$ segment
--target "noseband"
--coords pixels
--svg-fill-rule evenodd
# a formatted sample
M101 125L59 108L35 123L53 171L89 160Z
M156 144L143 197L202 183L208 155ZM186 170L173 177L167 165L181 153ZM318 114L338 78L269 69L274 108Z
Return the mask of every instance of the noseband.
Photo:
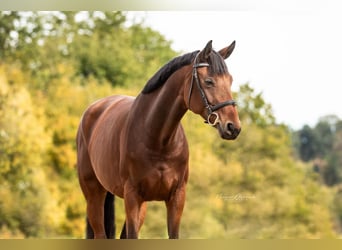
M205 122L212 126L215 126L219 121L219 115L214 111L216 111L226 106L237 106L236 101L232 100L230 100L214 105L209 104L209 102L204 90L201 85L198 76L197 68L203 67L207 67L211 66L207 63L196 63L198 54L194 61L192 76L191 84L188 99L188 105L190 110L190 102L193 86L194 79L195 79L197 87L200 92L200 94L208 114L207 119Z

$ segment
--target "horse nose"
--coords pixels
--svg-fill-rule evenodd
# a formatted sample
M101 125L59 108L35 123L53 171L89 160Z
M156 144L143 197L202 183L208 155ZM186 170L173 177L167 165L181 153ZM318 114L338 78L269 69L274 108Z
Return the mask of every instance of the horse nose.
M226 130L229 135L230 133L230 135L235 137L238 136L241 130L241 128L240 127L236 127L232 122L227 122L226 126Z

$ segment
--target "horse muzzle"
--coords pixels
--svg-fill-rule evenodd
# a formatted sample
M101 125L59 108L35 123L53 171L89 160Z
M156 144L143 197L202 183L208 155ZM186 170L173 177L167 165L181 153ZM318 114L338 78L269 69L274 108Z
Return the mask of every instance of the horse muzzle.
M217 128L222 139L231 140L232 140L236 139L239 134L240 134L241 128L240 122L236 123L231 122L229 121L225 123L224 123L220 120L219 115L215 112L213 112L208 115L207 120L205 120L205 124L206 123L213 127Z
M231 140L233 140L237 138L241 131L241 129L240 125L237 125L231 122L227 122L223 124L221 123L217 124L217 128L222 139Z

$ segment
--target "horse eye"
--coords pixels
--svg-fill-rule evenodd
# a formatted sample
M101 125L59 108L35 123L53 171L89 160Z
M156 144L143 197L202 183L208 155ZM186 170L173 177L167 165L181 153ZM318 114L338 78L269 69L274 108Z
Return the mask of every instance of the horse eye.
M208 79L204 79L206 80L204 81L207 86L214 86L214 80L211 78L206 78Z

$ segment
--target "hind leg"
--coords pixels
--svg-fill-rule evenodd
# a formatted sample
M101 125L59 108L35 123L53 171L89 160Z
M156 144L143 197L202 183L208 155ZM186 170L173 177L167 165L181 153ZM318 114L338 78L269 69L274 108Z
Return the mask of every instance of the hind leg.
M87 219L90 225L93 232L93 236L95 239L100 238L106 238L106 235L104 221L104 206L106 194L106 189L105 191L102 187L98 186L96 189L92 189L90 193L88 189L84 194L87 204Z
M106 191L102 191L104 192L99 192L90 196L88 196L87 201L87 213L88 221L90 225L93 230L95 240L96 239L100 239L107 238L106 235L104 223L104 202L106 194Z
M85 197L87 204L87 219L93 231L94 238L106 238L105 228L104 223L104 204L107 192L98 181L92 168L88 154L84 151L83 145L79 144L78 153L78 159L77 163L79 180L81 188ZM88 232L88 236L92 235Z
M105 228L104 223L104 205L107 191L103 188L99 182L95 178L85 180L80 178L80 184L84 194L87 204L87 218L93 232L94 238L106 238Z

